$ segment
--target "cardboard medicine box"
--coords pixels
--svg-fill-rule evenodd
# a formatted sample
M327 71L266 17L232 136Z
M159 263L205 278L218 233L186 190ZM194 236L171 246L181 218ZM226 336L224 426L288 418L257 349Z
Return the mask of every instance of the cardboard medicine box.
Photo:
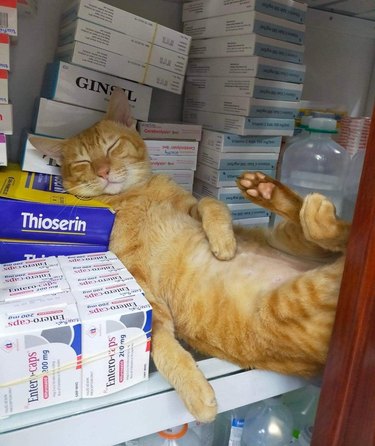
M67 24L76 18L80 18L107 28L118 31L161 47L169 49L185 55L189 55L191 37L184 34L131 13L119 8L114 7L98 0L74 0L70 2L62 13L62 25Z
M202 130L202 126L198 124L177 123L163 122L139 122L137 126L139 132L141 137L145 139L150 139L187 140L200 141L201 137Z
M0 416L8 416L13 414L75 400L81 398L81 325L76 304L69 296L69 292L55 295L43 299L8 302L0 305L0 360L3 365L0 369Z
M184 22L183 27L184 33L189 35L194 39L239 35L252 33L296 44L304 44L305 25L282 19L254 11L239 13Z
M254 77L264 79L295 83L303 83L304 81L306 66L301 64L297 64L256 56L235 56L237 57L202 58L189 60L186 73L187 76L214 77Z
M10 36L17 36L18 32L18 28L17 5L17 0L0 0L0 9L1 19L0 30L0 34L6 34Z
M209 196L217 199L223 202L228 204L239 203L243 204L248 202L243 196L239 190L237 186L222 186L218 187L209 183L209 182L200 179L196 176L194 180L193 189L194 195L199 196Z
M132 114L135 119L146 120L148 119L151 101L152 89L148 86L144 85L104 73L59 61L57 61L47 65L44 75L41 96L45 98L70 104L105 112L107 111L110 95L115 87L121 88L128 94L128 99Z
M111 52L126 56L144 63L171 71L178 74L184 75L186 71L188 56L176 52L133 37L81 19L78 19L60 30L59 45L60 46L76 41L84 43Z

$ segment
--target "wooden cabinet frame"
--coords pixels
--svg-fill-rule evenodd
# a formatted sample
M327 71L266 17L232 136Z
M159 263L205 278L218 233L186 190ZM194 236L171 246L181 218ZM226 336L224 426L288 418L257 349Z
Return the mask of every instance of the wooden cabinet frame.
M327 363L323 377L323 383L313 435L312 446L375 446L375 121L375 108L374 110L370 132L349 243L336 317Z

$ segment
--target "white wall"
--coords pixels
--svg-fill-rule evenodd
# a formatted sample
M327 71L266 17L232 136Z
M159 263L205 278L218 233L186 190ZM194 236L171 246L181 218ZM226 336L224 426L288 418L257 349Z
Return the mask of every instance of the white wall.
M375 23L356 19L310 10L307 19L306 44L306 58L307 72L303 95L304 99L345 105L352 115L368 114L373 105L375 75L370 86L370 80L375 61ZM32 112L34 101L39 97L45 64L53 60L57 39L59 20L62 6L66 4L68 0L39 0L39 11L36 17L23 16L19 17L19 34L18 41L11 49L10 98L14 106L14 136L7 138L11 145L8 155L12 161L17 161L20 147L20 136L23 129L29 129L32 121ZM109 4L119 7L172 28L181 30L181 2L166 0L105 0ZM182 96L159 90L154 88L150 112L150 120L179 120L181 116Z

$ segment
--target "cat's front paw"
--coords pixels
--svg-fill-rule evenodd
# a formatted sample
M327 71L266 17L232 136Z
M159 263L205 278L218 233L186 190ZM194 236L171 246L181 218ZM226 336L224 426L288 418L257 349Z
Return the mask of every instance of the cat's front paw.
M217 404L214 391L210 384L207 382L202 381L198 383L196 382L193 386L188 388L186 393L182 396L185 404L190 413L194 416L197 421L204 423L212 422L215 418L217 414Z
M235 255L237 246L237 243L233 232L231 228L227 233L219 237L211 237L209 241L211 251L217 259L222 260L228 260L232 259Z

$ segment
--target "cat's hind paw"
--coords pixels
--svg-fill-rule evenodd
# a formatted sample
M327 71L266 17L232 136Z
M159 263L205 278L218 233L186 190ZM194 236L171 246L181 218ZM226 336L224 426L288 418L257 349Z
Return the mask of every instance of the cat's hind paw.
M249 199L255 203L265 202L271 200L273 191L275 189L276 185L272 179L264 174L260 172L244 172L237 180L237 185L240 190L245 197Z

